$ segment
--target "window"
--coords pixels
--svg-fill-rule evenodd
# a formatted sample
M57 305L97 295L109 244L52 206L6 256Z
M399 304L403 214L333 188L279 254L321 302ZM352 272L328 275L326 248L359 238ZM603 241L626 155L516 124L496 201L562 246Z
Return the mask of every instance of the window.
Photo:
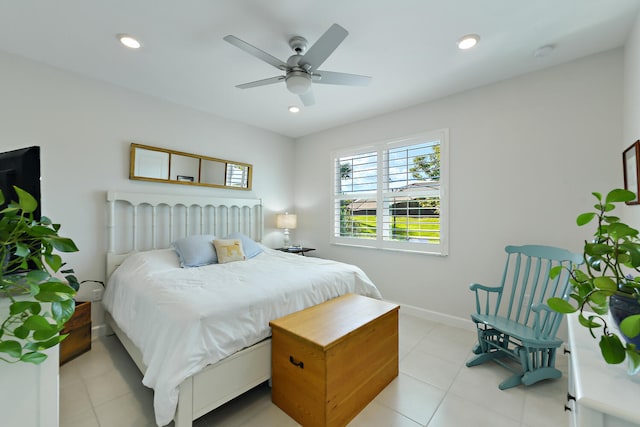
M332 243L421 252L447 255L447 202L448 130L445 129L400 139L388 141L364 148L338 152L332 154L334 183Z

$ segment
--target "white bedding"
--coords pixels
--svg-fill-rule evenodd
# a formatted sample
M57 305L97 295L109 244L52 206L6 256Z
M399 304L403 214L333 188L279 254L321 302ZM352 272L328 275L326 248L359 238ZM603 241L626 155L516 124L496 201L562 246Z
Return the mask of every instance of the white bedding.
M380 293L362 270L354 266L329 260L289 254L263 247L264 251L250 260L192 268L181 268L175 250L167 249L136 253L127 258L111 276L103 300L104 307L141 352L147 369L143 379L143 384L154 389L154 405L157 425L166 425L173 419L177 404L179 383L205 367L270 336L268 321L350 292L381 299Z

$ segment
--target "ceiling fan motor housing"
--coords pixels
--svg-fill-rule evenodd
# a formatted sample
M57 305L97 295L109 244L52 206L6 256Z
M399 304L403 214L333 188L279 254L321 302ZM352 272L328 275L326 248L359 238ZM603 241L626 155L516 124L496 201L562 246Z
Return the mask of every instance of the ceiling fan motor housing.
M299 55L303 54L306 51L308 44L307 40L303 37L299 36L293 36L289 41L289 46Z

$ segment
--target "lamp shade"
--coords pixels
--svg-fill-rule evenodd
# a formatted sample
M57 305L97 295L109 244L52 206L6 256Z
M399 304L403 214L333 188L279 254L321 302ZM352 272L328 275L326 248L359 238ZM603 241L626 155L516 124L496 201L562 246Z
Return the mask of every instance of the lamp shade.
M286 213L284 214L280 214L276 215L276 227L280 229L295 229L297 225L297 216L294 214L290 214Z

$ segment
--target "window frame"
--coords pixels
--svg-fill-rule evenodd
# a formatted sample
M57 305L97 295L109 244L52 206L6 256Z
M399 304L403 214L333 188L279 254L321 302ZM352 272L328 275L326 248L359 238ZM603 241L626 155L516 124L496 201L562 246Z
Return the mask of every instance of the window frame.
M402 137L387 139L372 144L338 150L331 152L331 167L330 222L330 244L339 245L419 253L442 256L448 256L449 226L449 129L443 128ZM339 236L340 218L336 211L340 201L356 194L359 199L372 198L376 203L376 212L384 211L385 197L391 194L385 181L387 169L385 165L389 150L418 144L436 140L440 141L440 171L439 186L440 208L439 216L440 230L439 243L432 243L388 240L384 239L385 230L384 223L385 214L376 214L376 237L369 239L364 238ZM377 156L377 168L376 172L377 182L376 190L368 193L347 193L347 197L338 192L340 178L337 172L339 158L375 152ZM414 190L407 194L411 196L427 190Z

